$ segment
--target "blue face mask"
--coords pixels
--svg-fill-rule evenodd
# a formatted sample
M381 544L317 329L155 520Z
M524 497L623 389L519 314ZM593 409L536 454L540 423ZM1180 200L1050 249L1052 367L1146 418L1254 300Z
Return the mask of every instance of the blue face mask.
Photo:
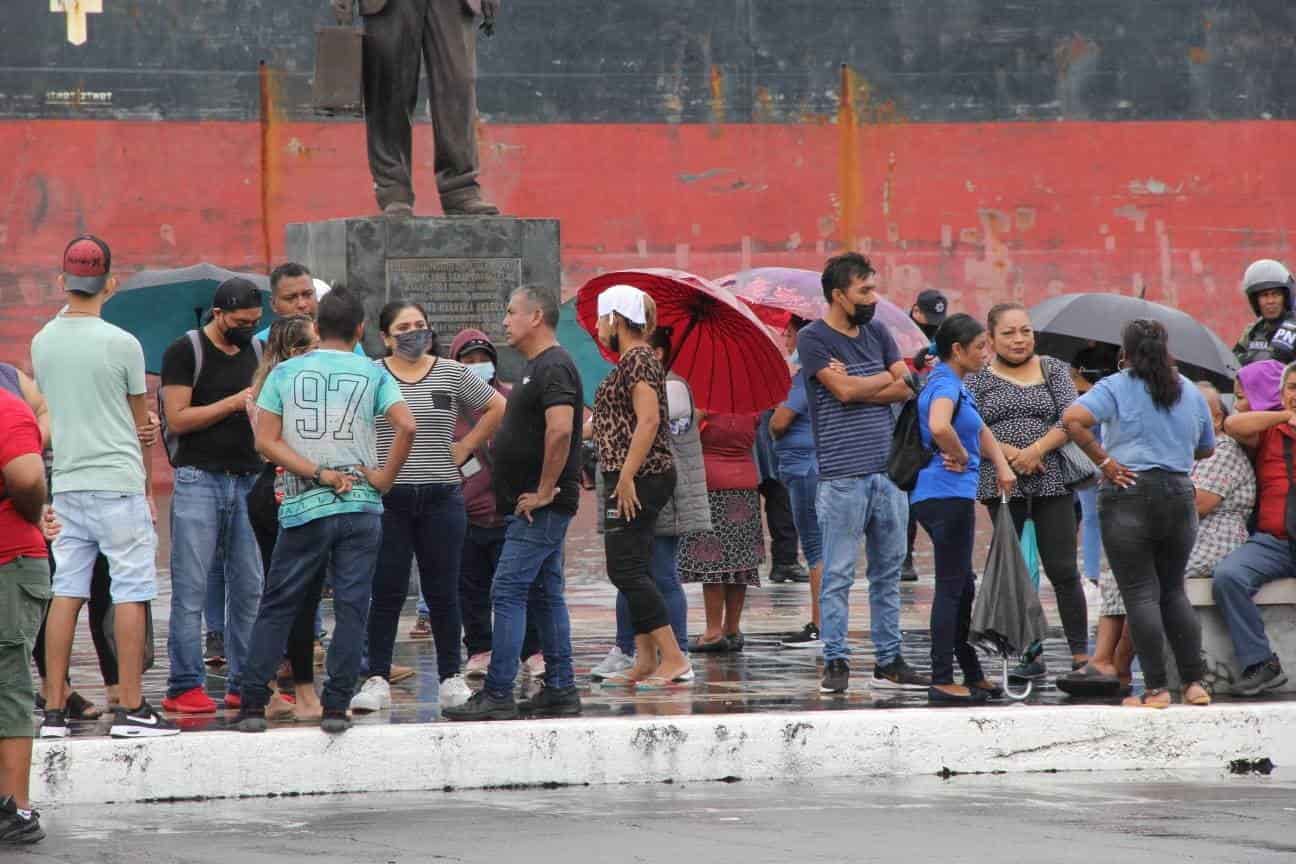
M494 363L488 361L483 363L467 364L467 369L478 377L484 382L489 383L494 379L496 372Z

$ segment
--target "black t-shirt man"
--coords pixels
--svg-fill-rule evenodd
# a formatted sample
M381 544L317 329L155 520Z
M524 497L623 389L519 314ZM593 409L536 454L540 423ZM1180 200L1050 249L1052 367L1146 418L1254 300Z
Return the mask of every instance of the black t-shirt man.
M582 413L582 383L576 365L565 348L555 345L530 360L523 369L521 380L511 391L505 416L495 436L494 449L495 464L493 478L500 513L514 514L519 496L537 489L541 475L544 457L546 425L545 413L548 408L567 405L573 408L573 432L568 457L557 484L556 495L551 505L557 511L574 515L578 510L581 437L579 432Z
M191 406L198 407L213 404L250 387L258 365L256 353L250 344L231 356L214 345L203 330L198 329L203 354L202 369L195 386L194 380L195 356L192 343L187 334L168 346L163 358L161 385L192 387ZM192 467L211 472L255 473L260 471L263 464L255 449L253 431L247 414L240 411L229 415L210 426L179 437L175 467Z

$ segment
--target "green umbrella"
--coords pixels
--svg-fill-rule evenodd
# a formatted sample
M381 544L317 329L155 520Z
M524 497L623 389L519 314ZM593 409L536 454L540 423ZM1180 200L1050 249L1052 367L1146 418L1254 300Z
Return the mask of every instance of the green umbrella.
M578 322L576 314L576 300L572 299L562 305L557 334L559 342L571 354L581 375L584 392L584 403L588 406L593 406L596 389L613 367L602 355L598 346L593 338Z
M263 320L268 321L272 315L268 277L260 274L234 272L209 264L204 263L181 269L141 271L126 279L103 308L103 319L135 335L143 347L147 372L160 375L163 355L169 345L189 330L201 326L211 307L216 287L227 279L241 277L250 280L263 291Z

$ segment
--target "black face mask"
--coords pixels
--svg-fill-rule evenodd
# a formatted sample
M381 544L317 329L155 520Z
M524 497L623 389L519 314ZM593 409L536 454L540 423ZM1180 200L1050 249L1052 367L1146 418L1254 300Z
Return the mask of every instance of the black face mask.
M247 347L251 344L256 332L255 324L247 326L229 328L225 332L225 337L230 344L239 348L243 348Z
M876 302L872 304L855 304L853 313L849 316L852 325L859 327L865 326L871 322L874 317L876 310Z

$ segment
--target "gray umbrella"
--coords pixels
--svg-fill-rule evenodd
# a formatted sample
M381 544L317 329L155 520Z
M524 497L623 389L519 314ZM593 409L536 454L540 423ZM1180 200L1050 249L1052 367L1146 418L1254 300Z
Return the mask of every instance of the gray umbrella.
M1166 326L1169 337L1169 349L1184 375L1195 380L1208 380L1227 392L1231 390L1238 363L1228 347L1210 328L1186 313L1163 305L1132 296L1104 293L1078 293L1053 297L1033 307L1029 312L1037 335L1037 348L1042 353L1068 360L1092 341L1120 346L1122 329L1128 321L1139 318L1155 320Z
M1048 626L1021 547L1008 506L1002 506L996 516L991 545L980 586L977 592L970 625L970 640L991 653L1001 656L1004 662L1004 689L1014 698L1025 698L1031 691L1030 685L1021 693L1013 693L1008 686L1008 656L1021 652L1031 645L1044 639Z

